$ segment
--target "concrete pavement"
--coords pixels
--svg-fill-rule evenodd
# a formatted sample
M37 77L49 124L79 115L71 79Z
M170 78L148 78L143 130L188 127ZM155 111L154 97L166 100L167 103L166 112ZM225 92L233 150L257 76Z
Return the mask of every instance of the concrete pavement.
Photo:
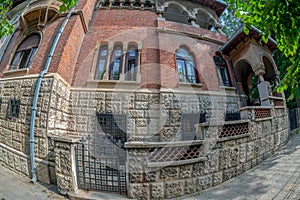
M199 193L178 198L176 199L195 200L263 200L300 200L300 134L298 134L293 136L282 150L272 157L266 160L257 166L245 173L217 186L203 191ZM57 200L62 200L66 198L57 194L56 186L37 183L35 184L31 184L29 178L24 176L19 175L1 166L0 167L0 200L19 200L36 199L40 200L44 199ZM113 195L107 193L89 192L89 193L80 194L85 198L94 199L127 199L125 196Z
M31 183L29 177L24 176L19 174L17 174L4 167L0 165L0 200L65 200L66 198L58 194L57 195L56 185L41 184L38 182L34 184Z
M192 200L228 200L226 199L235 200L255 200L300 200L300 133L291 137L288 143L278 153L247 172L215 187L205 190L198 194L187 196L181 199Z

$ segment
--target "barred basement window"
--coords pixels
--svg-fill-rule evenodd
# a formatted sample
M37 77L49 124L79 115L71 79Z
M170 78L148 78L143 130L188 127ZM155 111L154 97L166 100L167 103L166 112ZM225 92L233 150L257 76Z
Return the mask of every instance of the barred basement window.
M37 51L38 46L40 41L40 37L38 34L34 34L25 39L18 47L11 64L10 70L14 70L18 69L29 68L30 66L36 51Z
M98 127L100 134L104 134L111 142L119 147L123 147L126 140L126 115L114 114L107 114L97 113Z
M8 102L8 104L6 116L8 118L17 118L19 117L20 105L21 104L20 100L16 99L10 99Z

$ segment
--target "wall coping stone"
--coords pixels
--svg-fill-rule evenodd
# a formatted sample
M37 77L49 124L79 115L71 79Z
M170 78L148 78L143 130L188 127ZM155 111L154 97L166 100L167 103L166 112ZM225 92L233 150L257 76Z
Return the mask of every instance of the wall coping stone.
M216 126L231 125L235 124L248 123L251 121L249 120L236 120L234 121L220 121L208 122L196 124L195 125L196 128L199 127Z
M163 167L172 166L183 165L187 164L196 163L202 161L206 161L207 159L207 157L201 157L197 158L184 160L174 161L158 162L149 162L147 163L147 167Z
M261 109L270 109L273 107L271 106L244 106L246 107L242 107L241 106L240 111L245 110Z
M57 136L51 135L49 137L54 140L59 142L72 143L79 143L81 139L81 136L75 135L61 135Z
M165 142L138 142L140 141L126 142L125 144L125 148L131 149L132 148L146 148L163 147L167 147L184 146L188 146L193 145L204 144L205 142L205 140L190 140L188 141L183 141Z

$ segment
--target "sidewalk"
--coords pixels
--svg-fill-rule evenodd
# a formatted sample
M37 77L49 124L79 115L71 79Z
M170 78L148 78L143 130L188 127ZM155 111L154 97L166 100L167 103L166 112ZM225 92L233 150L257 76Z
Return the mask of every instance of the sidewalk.
M31 183L29 177L23 176L15 173L4 167L0 165L0 200L63 200L67 199L57 193L56 186L57 185L52 185L42 184L38 182L34 184Z
M176 199L195 200L257 200L300 200L300 133L291 138L287 145L282 150L272 157L254 168L243 174L215 187L203 191L198 194L184 196ZM0 200L42 200L46 199L55 200L64 200L66 198L57 194L56 186L37 183L35 184L30 183L30 178L16 174L5 168L0 165ZM103 200L106 199L128 199L125 197L106 193L94 192L90 192L81 195L86 198Z
M198 195L191 195L181 199L192 200L205 200L209 199L214 200L255 200L299 200L300 198L300 133L291 138L287 144L278 153L247 172L215 187L205 190Z

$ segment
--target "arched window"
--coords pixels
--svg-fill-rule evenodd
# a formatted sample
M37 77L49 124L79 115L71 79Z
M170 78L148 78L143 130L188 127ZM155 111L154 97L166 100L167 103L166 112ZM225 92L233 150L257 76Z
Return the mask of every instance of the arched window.
M99 79L101 80L103 79L103 75L105 71L106 63L108 52L108 47L105 45L100 48L98 59L97 68L95 79Z
M231 86L230 79L229 80L229 75L227 67L227 64L225 60L218 55L214 56L214 61L216 65L218 75L219 79L219 82L221 86Z
M193 57L188 53L188 51L182 48L180 48L180 49L176 51L176 59L177 67L179 82L183 82L198 83L198 79L196 71Z
M120 46L116 46L113 51L113 53L111 57L111 61L109 69L109 80L119 80L122 66L122 47Z
M125 75L125 79L129 81L135 81L136 79L136 74L138 62L138 51L136 47L134 46L130 46L126 55Z
M21 43L17 49L12 61L11 65L10 70L21 69L25 68L29 68L33 59L34 55L37 50L40 40L40 36L37 34L35 34L28 37Z

